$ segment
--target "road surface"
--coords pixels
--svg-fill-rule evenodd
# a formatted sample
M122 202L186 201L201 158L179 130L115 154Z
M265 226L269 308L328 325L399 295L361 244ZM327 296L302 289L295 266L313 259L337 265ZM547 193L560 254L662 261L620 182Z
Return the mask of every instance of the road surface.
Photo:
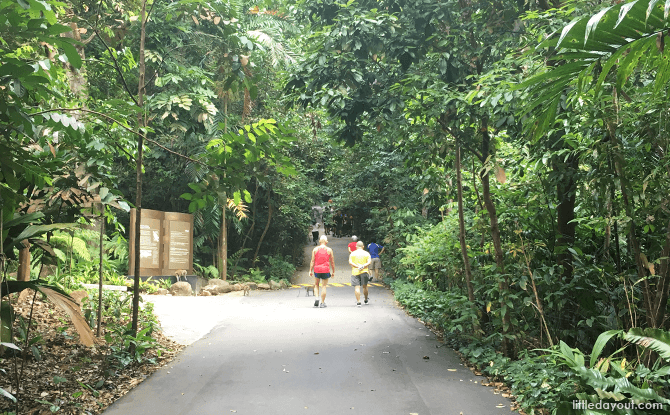
M185 316L202 307L197 319L213 319L218 322L212 330L186 348L172 363L156 372L132 391L107 408L104 415L151 414L235 414L271 415L275 414L362 415L401 414L487 415L510 414L511 402L487 387L481 385L482 380L461 364L454 352L443 344L423 325L396 306L391 292L381 285L370 288L370 304L356 308L353 288L346 285L350 274L346 260L346 239L330 238L336 256L336 286L328 287L327 308L313 308L314 297L305 297L305 290L298 286L287 290L268 292L253 291L250 297L166 297L172 310L183 310ZM297 283L309 284L305 268L296 278Z

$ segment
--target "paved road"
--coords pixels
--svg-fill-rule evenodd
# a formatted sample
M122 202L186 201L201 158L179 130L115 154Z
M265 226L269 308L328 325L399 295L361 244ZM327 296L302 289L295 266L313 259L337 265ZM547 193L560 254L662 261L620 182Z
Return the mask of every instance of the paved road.
M353 288L348 286L333 286L328 289L327 308L313 308L313 297L306 297L302 288L270 292L252 292L251 297L231 297L226 306L216 308L223 297L172 298L171 308L186 311L194 300L205 300L220 322L213 330L186 348L175 361L155 373L105 411L105 415L150 414L239 414L270 415L274 414L363 415L400 414L493 415L510 413L510 401L494 394L492 388L481 386L482 378L475 376L462 365L452 350L445 347L425 327L396 306L390 291L382 286L371 287L369 306L355 307ZM345 281L348 277L343 264L335 264ZM204 314L201 319L213 318Z

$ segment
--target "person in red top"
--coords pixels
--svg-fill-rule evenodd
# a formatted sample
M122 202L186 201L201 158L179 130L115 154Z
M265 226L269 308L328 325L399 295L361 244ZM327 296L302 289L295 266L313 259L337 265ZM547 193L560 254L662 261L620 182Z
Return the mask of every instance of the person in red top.
M314 307L319 307L319 286L321 282L321 308L325 308L326 289L329 278L335 274L334 257L333 252L331 248L327 247L328 240L326 235L322 235L319 240L319 246L313 249L310 266L310 276L314 276L315 280L314 287L314 292L317 299L315 300Z
M349 243L348 246L349 253L356 251L357 247L357 243L358 239L356 235L353 235L352 238L352 242Z

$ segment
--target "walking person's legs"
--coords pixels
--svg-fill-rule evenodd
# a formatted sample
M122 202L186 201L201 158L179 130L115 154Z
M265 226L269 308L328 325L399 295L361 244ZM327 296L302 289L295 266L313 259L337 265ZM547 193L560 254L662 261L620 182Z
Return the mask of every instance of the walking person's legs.
M377 282L382 282L379 277L381 266L381 260L378 258L373 258L369 267L369 269L374 271L374 280L375 278Z
M314 307L318 307L319 305L319 286L321 279L315 277L314 286L314 295L316 299L315 300Z
M361 274L357 275L352 275L351 278L351 285L354 286L356 302L359 307L361 306L360 300L360 296L361 276L364 274ZM366 298L367 296L367 290L366 292Z
M322 279L321 280L321 291L320 289L321 295L321 307L325 307L325 302L327 291L327 289L328 279L326 278Z

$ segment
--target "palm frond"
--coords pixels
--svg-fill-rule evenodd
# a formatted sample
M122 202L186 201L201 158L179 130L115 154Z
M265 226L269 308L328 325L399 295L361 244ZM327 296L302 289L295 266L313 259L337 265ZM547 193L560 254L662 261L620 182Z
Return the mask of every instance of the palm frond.
M670 27L670 1L650 0L638 0L633 2L608 7L593 15L579 18L565 26L556 45L557 55L552 60L559 60L561 64L543 73L536 75L518 85L514 89L527 89L530 95L529 104L522 111L539 121L532 128L535 139L544 134L551 126L556 118L560 102L567 93L584 93L580 88L600 90L612 71L616 70L615 88L620 89L624 86L631 74L645 63L655 72L654 94L660 93L670 80L670 48L664 46L666 33ZM593 82L583 82L593 76Z
M273 33L273 30L267 28L263 29L251 30L247 32L247 35L252 38L265 47L270 57L270 61L274 67L281 62L284 63L293 63L296 61L295 56L291 51L287 49L285 45L278 40L279 35L277 33Z
M227 207L234 213L236 217L240 220L247 218L248 209L246 205L242 200L237 203L236 204L234 199L228 198L227 201Z
M656 352L667 361L670 361L670 332L659 329L654 329L648 328L644 329L638 328L632 328L629 332L624 335L624 339L646 348L650 349Z

